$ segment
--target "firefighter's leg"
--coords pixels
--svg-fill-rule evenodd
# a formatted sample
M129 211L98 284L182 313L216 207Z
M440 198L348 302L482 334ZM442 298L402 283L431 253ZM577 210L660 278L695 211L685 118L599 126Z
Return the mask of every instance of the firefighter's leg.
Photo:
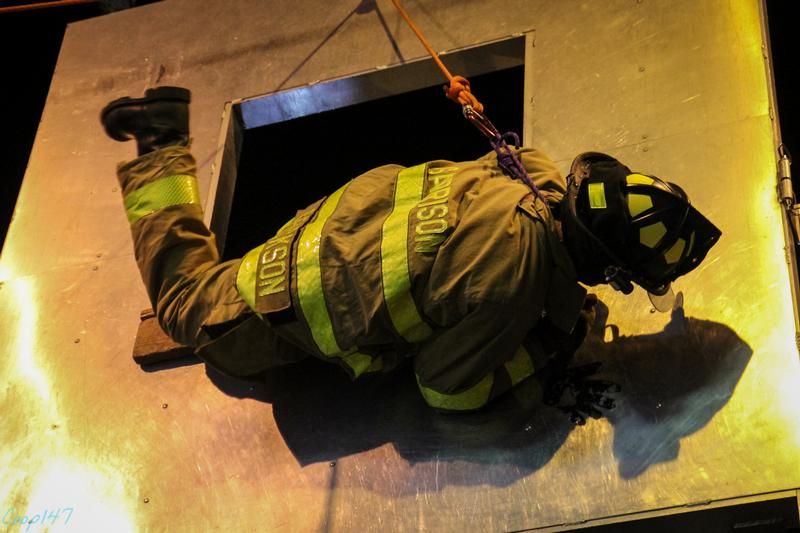
M188 101L168 99L173 93L155 93L166 98L120 99L107 106L100 118L111 138L135 137L141 156L118 167L118 177L133 238L136 260L153 307L164 331L176 341L196 348L198 353L214 366L225 372L236 375L249 375L269 367L299 358L295 350L280 339L250 309L237 292L235 283L239 260L220 263L214 236L205 225L196 180L196 165L188 146ZM227 345L227 350L214 349Z

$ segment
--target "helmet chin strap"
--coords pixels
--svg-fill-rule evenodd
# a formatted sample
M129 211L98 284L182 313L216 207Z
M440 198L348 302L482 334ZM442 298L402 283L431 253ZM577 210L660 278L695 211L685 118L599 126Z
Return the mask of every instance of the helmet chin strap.
M579 270L583 270L582 274L589 275L591 284L602 282L607 283L615 289L629 295L633 290L632 273L621 266L623 262L617 258L613 252L585 226L577 215L575 205L579 183L571 173L567 178L568 188L565 198L568 204L562 211L566 211L566 215L569 219L568 227L576 231L570 236L574 239L579 232L581 237L591 249L588 255L575 248L582 247L578 242L577 247L568 245L568 249L572 250ZM595 261L598 255L602 257L603 261ZM568 229L567 234L571 233Z
M626 295L632 293L634 288L629 276L630 273L617 266L609 265L604 269L605 282L616 290L621 292Z
M645 289L649 299L654 308L659 312L664 313L672 311L676 299L670 283L656 290L651 290ZM631 281L630 273L616 266L608 266L605 270L606 283L616 290L628 295L633 291L634 287Z

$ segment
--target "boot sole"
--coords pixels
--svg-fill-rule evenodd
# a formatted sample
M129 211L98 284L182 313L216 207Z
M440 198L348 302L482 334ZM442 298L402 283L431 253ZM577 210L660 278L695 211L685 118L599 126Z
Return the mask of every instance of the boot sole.
M104 125L106 117L114 110L129 106L135 106L158 101L179 101L189 104L191 100L191 93L187 88L164 86L145 90L145 96L140 98L123 97L115 100L106 105L101 112L100 119ZM111 135L116 140L123 141L129 139Z

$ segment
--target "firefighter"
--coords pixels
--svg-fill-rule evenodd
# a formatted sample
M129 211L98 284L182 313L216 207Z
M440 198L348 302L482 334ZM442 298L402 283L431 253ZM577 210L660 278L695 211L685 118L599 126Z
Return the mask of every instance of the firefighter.
M221 263L213 235L204 224L189 136L189 90L175 87L149 88L143 98L122 98L109 103L100 114L107 135L118 141L136 140L139 157L117 168L139 268L161 327L175 340L193 347L206 364L235 377L253 377L272 367L314 356L338 365L354 379L366 373L390 370L411 360L422 396L434 408L453 411L476 410L544 367L557 353L575 353L590 326L595 298L582 286L608 283L627 294L637 284L654 294L664 294L673 280L697 267L721 234L718 229L691 206L682 188L654 177L635 173L608 154L586 153L576 158L566 182L542 152L524 147L516 152L540 192L502 174L495 153L467 162L434 161L408 168L392 164L368 171L297 214L263 244L238 259Z

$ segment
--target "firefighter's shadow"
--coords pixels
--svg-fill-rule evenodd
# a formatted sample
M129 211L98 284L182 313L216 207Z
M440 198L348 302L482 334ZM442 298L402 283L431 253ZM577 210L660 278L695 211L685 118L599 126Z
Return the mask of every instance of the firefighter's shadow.
M522 385L516 398L509 393L478 413L444 414L430 409L420 397L412 370L408 367L352 383L339 370L316 359L273 370L262 383L246 386L209 371L210 378L227 394L271 402L274 419L286 443L301 465L334 461L365 452L363 467L375 471L375 476L356 476L358 485L370 484L375 491L390 491L394 495L438 490L447 485L488 484L505 487L535 472L548 463L573 431L593 431L593 427L575 428L562 411L538 403L540 389L534 379ZM614 428L613 449L621 478L636 477L654 464L675 460L679 452L680 440L704 427L729 399L753 351L733 330L721 323L685 317L682 309L676 308L668 325L658 334L602 339L612 325L606 325L607 309L601 305L598 321L576 359L603 361L600 377L619 383L623 391L616 395L617 407L605 414ZM365 465L389 462L396 455L403 461L393 461L391 480L381 468ZM598 457L576 457L573 467L584 461L589 469Z
M603 342L598 331L588 338L579 356L585 358L595 353L604 365L597 377L610 379L621 385L623 393L619 395L616 408L605 414L614 428L613 450L620 476L627 479L636 477L655 464L673 461L679 456L681 439L702 429L730 399L752 355L752 348L729 327L717 322L687 317L679 304L673 311L671 319L659 334L622 337L613 334L617 328L608 326L614 340ZM678 302L682 302L682 295L678 293Z

